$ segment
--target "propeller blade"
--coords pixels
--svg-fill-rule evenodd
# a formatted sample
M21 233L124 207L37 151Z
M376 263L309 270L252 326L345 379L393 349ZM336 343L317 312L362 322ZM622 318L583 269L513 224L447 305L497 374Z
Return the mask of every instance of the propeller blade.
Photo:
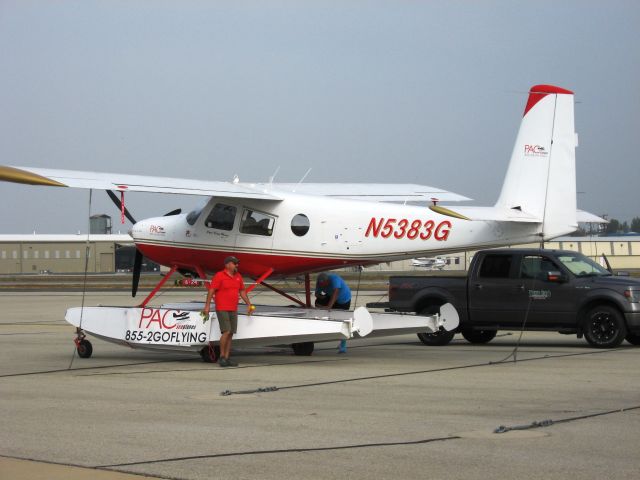
M142 265L143 258L143 254L136 248L136 252L135 254L133 271L132 286L132 297L135 297L137 293L140 276Z
M110 198L120 211L121 209L122 211L122 204L120 200L116 194L112 191L108 190L106 190L106 192ZM136 221L125 206L124 213L127 219L133 224L137 223Z
M180 208L173 210L169 212L164 215L165 217L170 216L178 215L181 214L182 210L183 209Z

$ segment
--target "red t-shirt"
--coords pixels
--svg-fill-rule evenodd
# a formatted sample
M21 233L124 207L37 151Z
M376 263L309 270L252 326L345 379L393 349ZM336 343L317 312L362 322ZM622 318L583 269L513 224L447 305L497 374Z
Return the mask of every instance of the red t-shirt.
M215 309L222 311L236 311L237 309L239 298L239 292L245 289L242 277L238 272L232 276L225 271L227 270L222 270L215 274L212 281L212 287L215 292Z

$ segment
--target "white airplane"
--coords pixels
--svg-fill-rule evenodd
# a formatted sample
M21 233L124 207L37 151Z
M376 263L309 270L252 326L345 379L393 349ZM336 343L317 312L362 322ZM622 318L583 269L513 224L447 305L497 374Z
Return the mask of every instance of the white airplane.
M140 306L144 308L175 271L191 275L205 283L212 273L221 269L223 258L232 254L239 258L242 273L275 290L265 279L305 274L306 298L303 302L279 292L306 307L312 307L309 273L357 265L366 266L384 262L546 240L574 231L577 227L575 153L577 137L574 130L574 96L571 91L551 85L537 85L531 88L502 189L495 205L486 207L461 206L447 207L438 203L465 201L469 198L437 188L412 184L305 184L247 183L197 180L13 166L0 167L0 180L35 185L105 190L134 225L130 232L138 250L134 269L133 296L136 292L142 255L171 269ZM136 222L124 206L124 197L127 192L149 192L192 195L210 197L205 206L185 214L175 211L165 215ZM144 315L151 315L143 308L131 313L123 325L145 325ZM132 345L121 331L104 333L103 337ZM80 319L68 314L68 320L79 328L78 342L82 341L79 323L89 322L86 311ZM105 321L104 315L96 313L94 329ZM154 318L150 328L165 323L161 318ZM127 329L134 332L136 342L142 329ZM163 310L152 314L159 317L167 313ZM282 336L294 340L301 337L287 336L285 331ZM427 202L429 207L410 203ZM483 157L472 161L488 162ZM260 342L274 341L271 337Z
M445 259L438 257L434 258L422 257L412 259L411 263L413 267L422 268L433 270L443 270L447 264Z

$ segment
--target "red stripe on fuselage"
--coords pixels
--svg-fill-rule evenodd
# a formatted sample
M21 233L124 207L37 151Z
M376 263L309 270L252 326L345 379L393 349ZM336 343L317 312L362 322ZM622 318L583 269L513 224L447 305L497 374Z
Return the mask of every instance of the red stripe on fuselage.
M222 270L225 257L232 255L236 256L240 261L239 269L242 274L253 277L258 277L270 268L274 268L274 275L285 276L337 268L353 265L373 264L378 262L365 261L354 259L316 258L270 254L245 253L236 251L215 251L190 248L180 248L169 246L152 245L141 243L135 246L148 258L162 265L169 266L175 265L182 269L194 270L201 269L210 273Z

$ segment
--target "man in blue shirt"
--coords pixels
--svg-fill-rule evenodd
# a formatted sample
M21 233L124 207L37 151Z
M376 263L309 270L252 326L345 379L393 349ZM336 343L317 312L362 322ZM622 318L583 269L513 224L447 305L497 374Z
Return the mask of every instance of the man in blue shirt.
M351 302L351 293L350 289L344 280L338 275L334 273L327 274L322 272L317 278L315 295L316 295L315 307L324 307L330 309L336 309L349 310ZM339 347L339 353L346 353L346 340L341 340Z

